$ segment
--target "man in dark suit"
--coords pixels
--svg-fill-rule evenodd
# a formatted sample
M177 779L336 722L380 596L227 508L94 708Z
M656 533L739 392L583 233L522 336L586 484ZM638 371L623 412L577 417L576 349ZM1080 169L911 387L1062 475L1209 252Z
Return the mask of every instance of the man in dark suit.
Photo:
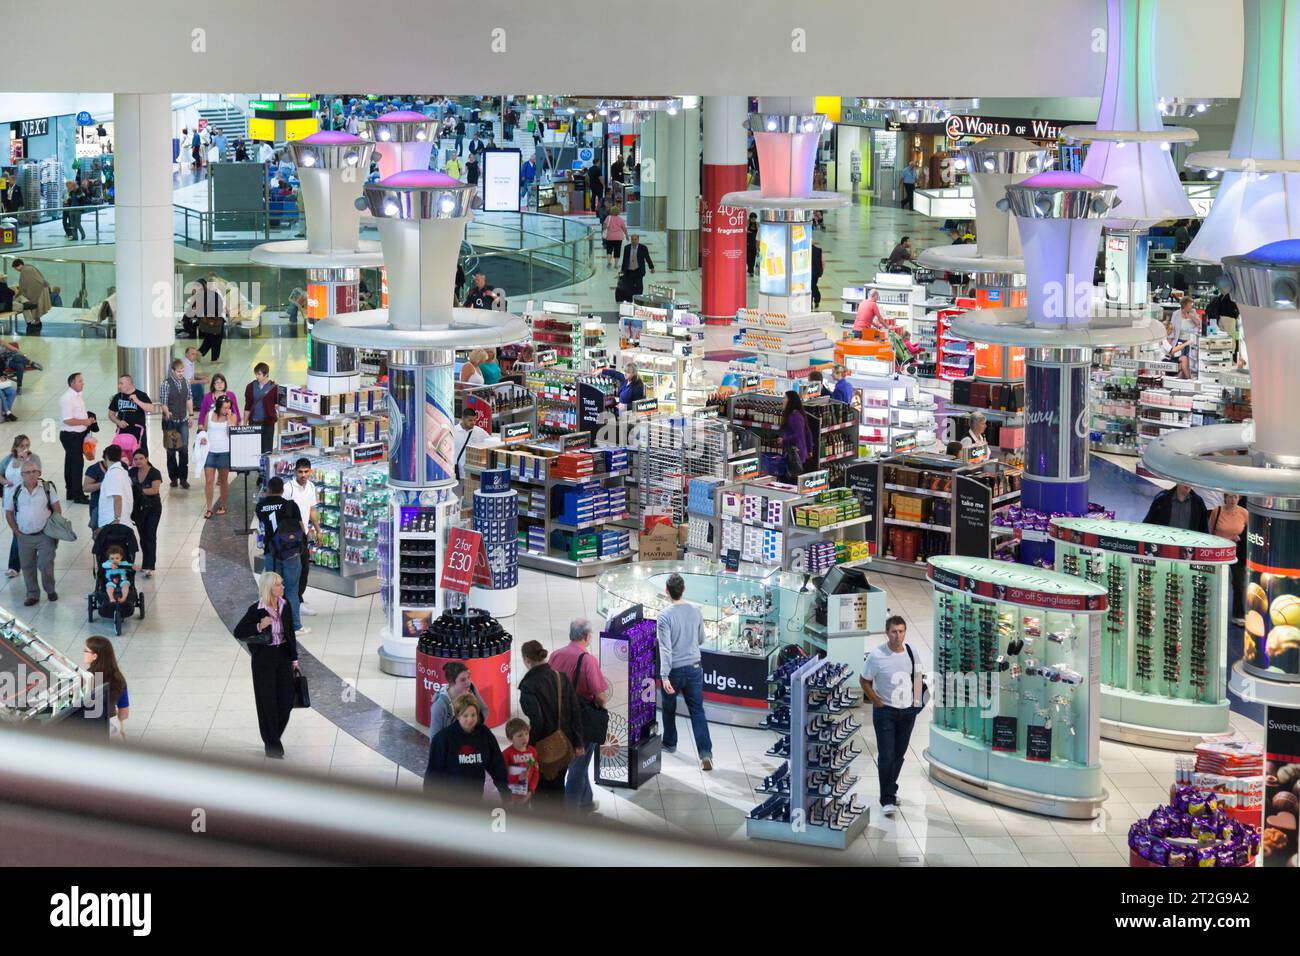
M655 269L647 248L640 244L638 234L630 234L629 243L623 251L619 284L628 297L619 301L629 301L631 296L643 293L643 285L646 269L654 273Z

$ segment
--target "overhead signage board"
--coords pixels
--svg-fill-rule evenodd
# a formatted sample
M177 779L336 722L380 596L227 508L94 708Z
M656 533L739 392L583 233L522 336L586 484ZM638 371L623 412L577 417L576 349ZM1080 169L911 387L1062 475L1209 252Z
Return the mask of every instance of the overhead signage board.
M954 141L969 137L1013 136L1037 140L1055 140L1060 138L1062 129L1078 121L1027 118L991 117L966 114L953 114L946 122L947 139Z

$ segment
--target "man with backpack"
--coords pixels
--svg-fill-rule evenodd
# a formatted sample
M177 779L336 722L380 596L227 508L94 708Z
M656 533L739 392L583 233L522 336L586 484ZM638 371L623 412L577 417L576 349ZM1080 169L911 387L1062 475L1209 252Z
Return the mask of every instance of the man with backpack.
M280 574L284 584L284 597L293 612L295 634L301 635L311 630L301 626L301 605L299 590L302 551L308 547L306 528L301 511L294 501L284 497L284 481L276 475L267 482L265 493L256 506L255 513L263 535L264 570Z

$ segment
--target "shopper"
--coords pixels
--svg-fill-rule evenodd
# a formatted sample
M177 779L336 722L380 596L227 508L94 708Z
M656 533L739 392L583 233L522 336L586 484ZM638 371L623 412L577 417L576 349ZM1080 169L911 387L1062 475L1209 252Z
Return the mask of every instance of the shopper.
M1223 504L1212 511L1209 516L1209 533L1233 542L1237 548L1237 560L1231 569L1232 595L1232 619L1239 625L1244 624L1244 598L1246 561L1246 533L1249 515L1239 495L1225 492L1223 496Z
M487 352L481 348L477 348L470 351L459 372L458 380L462 383L478 386L484 384L484 377L479 366L487 359Z
M440 691L434 697L431 706L430 733L434 734L452 723L455 719L454 705L456 700L465 695L470 695L478 704L482 715L488 714L488 710L472 681L468 665L458 661L449 661L443 668L445 683Z
M132 520L138 532L142 551L142 572L144 577L152 578L156 567L157 533L162 511L161 487L162 477L158 469L151 464L145 451L136 451L133 457L133 466L130 472L134 502Z
M67 376L68 389L59 399L60 442L64 450L64 478L66 501L78 503L88 503L89 499L82 488L82 476L83 448L88 431L96 422L95 416L87 411L84 399L84 375L78 371Z
M317 511L318 491L312 479L312 463L307 457L296 460L293 479L284 485L283 496L297 505L300 515L304 518L309 541L319 539L320 529ZM311 616L316 612L304 601L311 564L309 547L305 546L300 550L300 574L298 584L299 614Z
M1145 523L1198 532L1205 532L1208 527L1208 511L1202 498L1187 484L1178 483L1171 489L1166 489L1155 496L1144 519Z
M98 530L110 524L123 522L134 512L134 492L129 472L122 460L122 450L119 446L110 444L104 451L105 470L98 491Z
M964 457L971 462L984 462L989 456L989 447L985 435L987 428L987 417L981 412L975 412L970 415L970 421L968 433L961 440L964 452Z
M866 654L860 686L873 707L872 719L877 741L877 760L880 790L880 802L884 816L894 816L898 802L898 780L907 752L914 723L926 700L922 668L918 667L914 652L906 643L906 622L901 616L895 615L886 620L887 642Z
M758 252L758 237L759 227L757 213L749 213L746 229L746 257L747 273L749 277L753 277L755 273L755 268Z
M781 432L780 437L786 480L792 482L808 468L812 445L811 433L804 413L802 401L797 391L789 390L786 394L781 419Z
M210 352L213 362L219 361L226 330L227 311L228 307L224 297L218 287L208 279L200 278L195 291L196 301L193 309L196 330L201 339L200 356L207 356Z
M639 234L629 234L629 245L623 249L619 285L627 295L627 299L622 299L618 301L631 301L631 296L642 295L644 279L647 269L652 273L656 270L647 248L641 245Z
M480 164L477 155L472 153L467 159L465 164L466 182L469 185L477 185L480 178Z
M212 406L208 421L199 423L198 442L207 447L204 459L205 485L205 519L210 519L214 513L212 508L214 483L218 491L218 506L214 514L220 516L226 514L227 506L230 463L230 427L238 422L232 410L231 398L220 394Z
M585 754L580 711L578 701L568 677L553 669L547 662L547 651L537 640L529 640L520 649L526 672L519 683L520 707L531 724L531 739L538 752L541 774L538 786L539 793L559 797L564 793L566 772L574 758Z
M229 401L231 413L237 423L240 416L239 407L235 395L229 392L227 379L223 374L218 372L212 376L209 386L209 392L201 399L198 420L199 429L202 429L206 424L207 419L217 400L224 397Z
M476 424L477 414L472 408L467 407L462 410L459 420L452 428L454 456L453 460L455 477L461 480L464 476L464 459L467 446L479 447L490 439L490 435L482 428Z
M197 364L200 359L199 350L195 347L191 346L186 348L182 358L184 369L184 376L189 384L192 402L192 407L196 410L201 406L204 394L204 386L210 382L207 374L197 372Z
M39 600L38 570L50 602L58 600L53 566L58 540L43 533L52 514L62 514L57 488L50 482L42 480L40 464L30 458L21 466L21 479L6 506L6 519L18 545L20 566L23 574L26 591L25 606L34 606Z
M900 177L900 181L903 189L903 199L902 204L904 209L911 209L913 205L914 194L919 173L919 163L913 159L908 162Z
M851 405L853 396L853 389L852 384L849 380L849 371L843 364L835 364L832 373L835 384L830 396L835 400Z
M685 583L681 575L674 573L667 578L665 589L671 603L658 613L656 621L657 643L662 686L663 750L669 753L676 753L678 737L676 718L678 699L682 698L688 710L698 754L704 771L712 771L712 745L703 703L703 677L700 648L704 640L703 619L698 608L684 601Z
M630 362L624 370L624 380L618 391L618 403L625 409L631 409L636 402L641 401L645 398L645 387L644 380L640 377L638 367Z
M158 409L147 394L136 388L131 375L120 375L118 381L118 391L110 400L108 407L109 418L116 426L119 432L124 432L136 438L139 446L142 450L148 451L148 441L146 413L154 412Z
M1200 320L1190 295L1184 295L1178 311L1173 315L1170 332L1170 361L1178 362L1179 368L1178 378L1189 379L1192 372L1193 354L1198 345L1200 332Z
M50 288L42 273L35 267L24 263L23 259L14 259L12 264L18 273L17 294L23 300L22 309L24 316L25 328L28 333L40 333L43 317L52 307L50 299Z
M818 369L812 369L808 375L808 383L810 387L814 385L818 386L819 390L819 397L831 397L832 391L825 386L822 372Z
M270 377L270 369L266 362L259 362L253 367L254 381L247 383L245 391L244 424L258 426L261 431L261 450L264 455L273 449L277 418L277 385Z
M569 643L552 654L550 660L553 669L568 676L573 687L582 713L604 709L610 697L610 683L602 673L598 660L589 652L594 629L586 618L577 618L571 622L569 629ZM606 742L605 736L584 732L582 752L576 755L568 770L565 783L566 801L580 812L593 812L596 808L591 781L591 769L592 759L599 747ZM584 731L591 730L583 720Z
M877 289L871 289L856 309L853 327L853 333L856 338L865 338L868 330L874 329L879 331L884 329L884 321L878 302L878 293Z
M537 787L540 776L539 762L537 752L530 744L530 727L527 721L521 718L513 718L506 722L505 733L510 745L503 749L503 758L506 765L511 804L528 803Z
M499 296L496 290L488 286L485 273L479 272L474 275L472 285L463 303L463 307L478 309L492 309L496 300Z
M40 458L32 452L30 438L21 434L16 436L11 447L11 453L0 462L0 479L3 483L3 506L6 512L11 509L15 491L21 486L24 467L30 462L34 462L39 470L41 466ZM12 539L6 576L10 578L17 577L21 567L20 560L19 535L15 534Z
M307 547L306 538L307 530L301 512L295 502L285 497L283 478L275 475L267 481L265 492L254 509L262 532L265 568L279 574L284 584L286 598L292 610L295 632L301 635L310 631L301 624L300 598L298 585L301 568L301 551Z
M100 491L106 473L110 465L106 457L108 449L116 446L105 444L101 451L101 457L87 468L82 477L82 484L83 490L89 493L89 518L88 525L93 534L99 528L99 513Z
M285 755L281 739L293 710L295 676L300 669L292 611L285 595L285 583L279 574L268 570L259 578L259 600L249 608L234 630L235 638L246 642L250 652L253 687L260 734L267 757L282 759Z
M164 418L163 428L169 484L171 488L182 487L188 490L189 450L189 426L194 409L190 384L185 378L183 359L174 359L171 364L171 373L160 386L158 403Z
M499 743L485 723L485 716L476 697L465 693L453 702L455 720L432 736L424 782L425 793L437 791L444 782L450 788L460 788L462 792L482 799L489 777L503 802L509 799L509 782L506 766Z
M130 703L127 682L121 671L112 642L107 638L100 636L91 636L85 640L83 651L83 665L85 670L94 676L97 694L99 686L103 688L102 703L92 700L90 709L94 714L95 719L103 719L110 737L115 735L125 740L124 723L129 716ZM112 724L112 717L117 717L117 725Z
M17 416L12 413L15 405L19 390L16 382L5 368L0 368L0 420L7 422L18 421Z
M889 255L885 271L892 273L907 273L911 271L906 264L910 262L915 262L913 254L910 236L903 236Z
M818 283L820 278L824 274L823 251L818 243L813 242L811 248L811 292L813 308L818 310L821 300L821 294Z
M490 386L499 383L502 377L502 370L498 360L496 348L485 348L485 359L478 366L480 374L482 375L484 384Z
M607 262L607 268L613 266L615 262L621 262L621 255L623 243L628 237L627 224L621 213L620 205L612 205L604 221L603 244Z

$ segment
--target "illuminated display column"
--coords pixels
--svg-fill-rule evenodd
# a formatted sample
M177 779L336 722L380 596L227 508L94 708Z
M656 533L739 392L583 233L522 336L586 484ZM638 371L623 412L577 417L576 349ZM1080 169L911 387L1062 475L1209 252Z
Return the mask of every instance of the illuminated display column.
M250 252L250 262L282 268L305 269L308 328L321 319L356 312L359 302L360 268L380 266L382 260L379 243L359 239L360 213L358 206L374 147L370 142L344 132L322 131L289 144L301 186L306 239L261 244ZM307 389L326 395L355 390L360 384L357 350L321 343L313 337L309 341Z
M703 98L703 216L701 220L701 316L709 324L729 324L734 321L736 312L745 305L746 293L745 235L747 215L745 210L726 205L722 201L725 194L745 190L747 175L747 143L744 124L747 117L746 98L741 96L719 96Z
M154 397L166 374L175 337L173 314L174 286L172 209L170 161L171 119L169 94L117 94L114 98L116 129L116 241L114 249L117 289L117 350L119 373L132 375L138 388Z
M1300 237L1300 144L1296 123L1300 115L1300 3L1286 0L1243 0L1245 23L1242 85L1231 149L1225 152L1198 152L1186 158L1187 168L1209 170L1211 176L1224 175L1212 208L1184 257L1203 262L1218 262L1226 256L1240 255L1274 241Z
M1155 83L1155 49L1158 0L1108 0L1107 69L1096 125L1068 127L1062 133L1067 139L1090 141L1081 173L1116 187L1120 217L1106 220L1106 287L1108 300L1122 304L1141 304L1147 301L1147 253L1150 227L1160 221L1193 217L1195 213L1174 168L1170 144L1197 140L1194 130L1163 126Z
M817 150L826 118L819 114L759 114L750 114L746 127L753 132L760 170L759 189L728 194L721 199L725 205L756 211L759 216L759 310L801 316L811 311L811 226L813 211L846 207L851 197L837 193L812 191L812 182Z
M436 141L437 120L415 111L398 110L386 113L362 125L361 133L375 144L380 179L384 180L400 172L410 170L427 171L433 147Z
M389 354L389 457L390 513L382 567L384 600L388 621L379 663L385 672L414 677L418 637L443 610L443 590L437 586L449 520L457 505L451 416L454 390L455 349L503 345L524 340L528 331L520 318L496 311L455 308L452 297L456 264L476 189L439 172L410 170L363 187L365 202L379 229L388 278L389 308L324 319L315 327L314 336L326 344L386 350ZM429 580L426 587L413 583L421 574Z

